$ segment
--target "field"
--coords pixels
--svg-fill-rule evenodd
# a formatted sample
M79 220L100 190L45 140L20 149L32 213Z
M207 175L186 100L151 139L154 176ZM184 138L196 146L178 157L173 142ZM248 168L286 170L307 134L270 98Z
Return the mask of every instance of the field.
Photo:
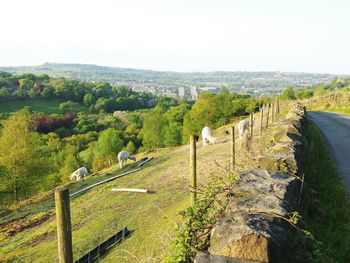
M11 100L1 101L0 104L0 113L6 113L13 112L21 110L24 106L29 106L33 111L42 112L46 114L62 114L62 111L58 108L59 104L63 102L63 100L59 99L55 99L35 98L31 98L33 99L19 100ZM86 111L86 106L85 108L82 104L81 109L77 109L80 111Z
M138 159L148 156L155 156L153 160L146 164L143 170L91 189L76 197L71 197L71 205L74 261L78 259L90 250L126 226L132 231L132 235L121 244L112 248L100 258L100 262L158 262L169 253L168 248L176 229L176 223L181 221L180 211L189 206L189 185L188 175L189 165L188 156L189 150L187 145L175 148L168 148L137 155ZM46 197L41 197L38 201L32 200L0 214L0 261L41 262L55 262L57 258L56 224L52 194L47 194ZM221 172L221 168L213 161L217 161L221 165L229 164L230 152L228 138L223 129L216 131L216 135L221 142L204 148L199 146L198 153L198 172L199 182L203 184L208 181L210 177ZM92 177L82 182L73 183L70 187L71 192L121 172L115 165L106 175ZM112 192L111 187L125 187L146 188L152 191L148 194ZM244 161L238 159L238 164ZM132 164L126 169L131 169Z

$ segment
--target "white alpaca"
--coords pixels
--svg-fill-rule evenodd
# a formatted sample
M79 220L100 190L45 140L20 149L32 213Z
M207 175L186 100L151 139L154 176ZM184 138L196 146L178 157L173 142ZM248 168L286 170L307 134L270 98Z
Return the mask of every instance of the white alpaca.
M70 179L73 181L74 180L78 181L82 179L85 179L87 174L88 174L87 168L86 167L82 167L78 169L71 174Z
M242 139L244 134L244 133L249 131L249 120L247 119L243 119L245 120L241 120L238 124L239 138L240 139Z
M122 170L123 168L126 164L128 158L129 159L135 161L136 161L136 158L134 156L130 156L128 152L124 150L120 152L119 151L118 157L118 161L121 168Z
M238 124L239 138L240 139L242 139L244 134L244 133L249 131L249 127L250 123L249 119L243 119L245 120L241 120ZM255 114L253 114L253 125L255 121Z
M212 132L210 128L206 126L202 129L202 136L203 142L203 146L205 146L211 142L213 144L215 144L216 138L212 137Z

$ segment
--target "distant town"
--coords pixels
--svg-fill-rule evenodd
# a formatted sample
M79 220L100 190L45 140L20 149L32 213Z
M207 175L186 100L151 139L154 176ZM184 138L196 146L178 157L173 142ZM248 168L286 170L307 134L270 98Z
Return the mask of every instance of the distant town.
M335 78L349 76L339 76L330 74L275 72L240 72L242 71L228 72L221 71L213 72L193 72L189 73L147 70L120 68L81 64L70 64L47 63L37 66L9 67L2 67L1 70L13 73L25 73L46 74L56 77L67 77L89 82L107 82L114 86L127 85L135 91L144 91L159 95L174 97L183 97L189 99L196 99L199 93L205 91L219 93L222 87L226 87L230 92L250 94L258 97L277 94L290 86L297 88L301 88L324 82L329 82Z

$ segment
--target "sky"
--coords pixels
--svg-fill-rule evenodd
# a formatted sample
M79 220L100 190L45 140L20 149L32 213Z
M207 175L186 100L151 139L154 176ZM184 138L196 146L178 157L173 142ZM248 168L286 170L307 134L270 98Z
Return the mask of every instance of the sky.
M40 65L46 62L94 64L108 66L160 70L183 71L275 71L350 74L350 14L350 1L343 0L184 0L32 0L1 0L0 66Z

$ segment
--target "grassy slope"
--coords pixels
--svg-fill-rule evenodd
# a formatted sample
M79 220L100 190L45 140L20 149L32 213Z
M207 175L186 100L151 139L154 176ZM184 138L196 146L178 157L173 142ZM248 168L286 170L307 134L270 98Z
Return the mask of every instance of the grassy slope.
M344 114L350 115L350 107L341 107L337 108L326 108L323 110L327 111L336 112Z
M350 256L350 204L345 190L338 175L323 138L315 125L308 122L306 135L308 147L305 153L305 184L303 201L301 207L302 223L302 227L314 234L316 240L323 243L315 243L312 245L304 239L303 235L295 235L290 245L291 246L286 257L286 262L349 262Z
M113 248L101 258L101 262L130 262L137 261L136 258L143 262L156 262L167 254L167 247L176 228L174 221L182 220L177 213L189 205L188 182L188 145L172 149L164 149L146 154L149 156L157 156L142 171L128 175L92 189L77 197L71 199L74 259L77 259L110 236L126 226L134 232L125 242ZM48 220L37 226L22 231L10 237L8 230L18 228L18 217L26 216L26 220L38 218L53 210L53 200L50 196L46 201L26 205L0 218L0 223L17 218L17 225L8 225L0 226L0 261L5 260L11 261L17 258L26 262L52 262L57 259L56 222L53 212ZM219 172L218 167L213 161L216 160L223 165L229 164L229 142L224 142L204 148L198 148L198 175L200 183L204 183L213 174ZM150 194L110 192L112 187L133 187L147 188L155 192ZM75 189L81 188L83 184L89 184L93 181L103 179L98 177L93 177L83 182L72 184ZM118 169L114 167L111 173L119 173ZM223 140L223 134L221 130L220 135ZM24 221L25 226L29 223ZM143 158L142 154L138 158Z
M27 106L31 107L33 111L42 112L48 114L53 114L55 113L60 114L63 112L58 108L59 104L63 102L63 100L59 99L32 98L34 99L18 100L11 100L1 101L0 104L0 113L5 113L18 111L19 110L26 106ZM81 107L80 111L86 111L86 107L82 106Z

